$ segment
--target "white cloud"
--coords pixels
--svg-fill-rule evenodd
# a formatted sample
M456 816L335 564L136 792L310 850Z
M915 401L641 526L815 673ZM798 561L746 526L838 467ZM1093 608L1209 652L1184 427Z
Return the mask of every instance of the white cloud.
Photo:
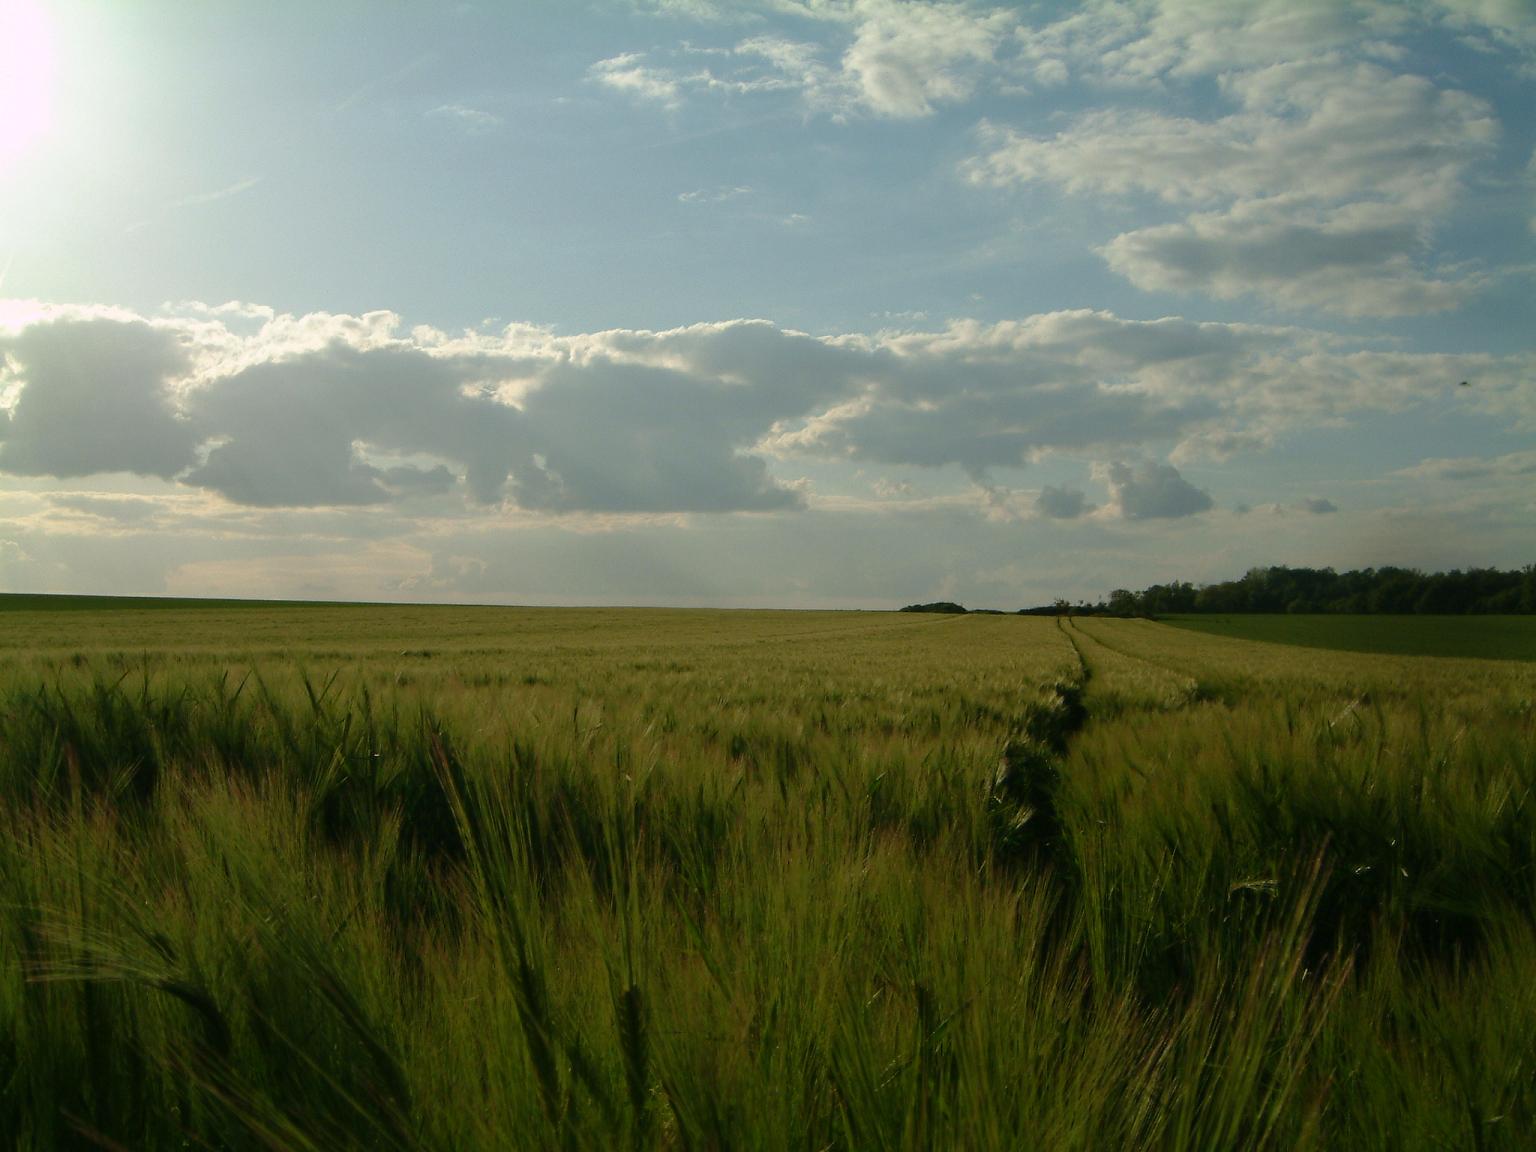
M856 100L853 90L838 66L827 61L819 45L774 36L762 35L742 40L727 53L728 59L724 72L707 70L695 76L696 83L718 92L753 93L796 92L807 108L840 116L854 109Z
M1298 3L1293 0L1248 0L1244 3L1227 3L1220 0L1163 0L1159 3L1116 5L1134 15L1120 23L1121 42L1096 54L1097 69L1106 78L1126 82L1152 83L1167 77L1182 78L1253 68L1361 44L1371 44L1398 34L1418 22L1410 8L1392 0L1334 0Z
M503 122L501 117L489 112L459 103L450 103L437 106L428 112L428 116L446 120L457 125L468 132L486 132L501 126Z
M984 126L982 138L988 150L968 167L974 180L1000 184L1046 180L1074 193L1151 194L1170 204L1210 205L1284 196L1297 203L1328 204L1367 198L1422 213L1440 210L1455 196L1467 166L1489 153L1499 133L1491 106L1465 92L1441 90L1422 77L1397 75L1377 66L1328 57L1273 65L1253 72L1224 74L1218 83L1237 110L1208 121L1142 110L1098 109L1077 116L1066 129L1050 137L1029 136L998 126Z
M1437 274L1423 266L1431 229L1454 204L1470 166L1490 155L1500 132L1491 107L1466 93L1438 88L1430 81L1332 55L1222 74L1218 84L1238 110L1207 121L1152 112L1102 109L1082 114L1054 136L1031 136L997 125L982 125L983 152L965 167L972 181L1000 186L1044 182L1076 195L1152 196L1165 203L1193 209L1182 221L1123 232L1100 249L1110 266L1142 289L1209 293L1224 300L1254 294L1289 310L1326 309L1352 315L1402 315L1455 308L1480 286L1476 277Z
M661 16L703 22L726 21L743 16L739 5L722 0L633 0L636 8Z
M1035 81L1045 87L1053 87L1066 84L1070 78L1070 71L1066 64L1058 59L1049 59L1043 61L1034 67L1032 75Z
M719 185L712 187L696 189L678 194L677 199L683 203L718 203L750 195L753 190L749 185Z
M769 30L741 40L731 49L695 49L685 41L669 56L716 56L725 61L717 70L641 65L642 54L629 53L593 66L615 74L613 85L640 97L672 103L684 90L727 92L796 90L811 108L841 116L859 112L901 118L926 116L941 105L964 102L992 83L1012 91L1022 82L1053 88L1076 76L1107 88L1149 88L1213 76L1235 76L1274 65L1345 53L1380 63L1402 63L1408 55L1403 39L1426 30L1447 30L1481 51L1511 55L1522 75L1536 75L1536 11L1524 0L1345 0L1298 3L1293 0L1102 0L1084 7L995 5L944 0L647 0L639 6L662 15L710 23L731 22L759 26L787 18L818 27L824 36L817 42L798 41ZM766 63L766 71L752 69L753 56Z
M1060 60L1108 85L1148 87L1176 80L1252 69L1279 62L1347 50L1385 61L1399 60L1405 55L1402 39L1429 29L1459 33L1464 43L1488 52L1508 53L1527 75L1536 56L1536 11L1524 0L1334 0L1298 3L1294 0L1123 0L1109 0L1077 8L1057 19L1050 19L1020 30L1026 56L1034 60Z
M1425 7L1442 25L1461 32L1463 43L1489 53L1510 53L1516 58L1518 72L1526 79L1536 78L1536 8L1524 0L1428 0Z
M987 66L993 63L998 47L1014 28L1017 17L1006 9L980 11L958 3L911 3L904 0L863 0L855 6L857 34L842 58L842 72L857 90L860 104L876 114L902 119L930 115L938 105L964 102L973 94Z
M639 53L626 53L598 61L588 68L589 78L602 85L630 96L668 106L674 106L679 102L681 87L679 81L665 70L656 69L643 64L644 55Z
M795 92L810 110L840 118L862 114L899 119L922 118L943 106L967 102L981 85L999 74L998 51L1009 45L1019 17L1007 7L986 8L941 0L855 0L844 4L776 5L780 12L817 20L834 33L831 42L811 43L765 32L744 38L728 50L693 48L685 43L655 64L642 53L628 53L595 63L588 76L611 88L645 100L675 106L685 92L748 93Z

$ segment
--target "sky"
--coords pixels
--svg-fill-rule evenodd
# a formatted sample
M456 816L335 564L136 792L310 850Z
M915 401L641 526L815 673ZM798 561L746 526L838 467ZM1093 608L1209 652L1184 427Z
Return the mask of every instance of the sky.
M456 4L0 0L0 591L469 602L880 608L940 598L1004 610L1171 580L1228 580L1256 565L1514 567L1536 562L1536 0L1100 0L1079 5L877 0L534 0Z

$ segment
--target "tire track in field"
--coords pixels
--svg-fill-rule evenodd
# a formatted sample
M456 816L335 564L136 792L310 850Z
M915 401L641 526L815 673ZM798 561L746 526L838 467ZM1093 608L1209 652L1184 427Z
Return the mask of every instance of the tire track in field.
M1077 642L1057 618L1057 626L1072 647L1077 661L1077 673L1052 681L1044 701L1030 703L1023 712L1018 734L1007 739L993 780L987 808L993 827L993 843L999 859L1009 865L1046 866L1067 891L1076 889L1078 876L1067 830L1060 813L1060 800L1070 742L1089 720L1084 695L1092 670Z
M1071 646L1079 666L1081 680L1085 687L1092 674L1091 667L1075 635L1078 630L1069 617L1056 616L1056 627ZM1064 618L1068 623L1063 624Z
M1070 640L1073 635L1131 665L1149 670L1151 677L1168 685L1169 690L1160 702L1163 707L1184 707L1208 698L1207 691L1198 678L1173 665L1133 653L1111 643L1069 618L1067 632ZM1081 657L1088 666L1086 654L1074 638L1073 642ZM1130 702L1128 694L1121 692L1122 699ZM1113 692L1117 690L1106 686L1106 691Z

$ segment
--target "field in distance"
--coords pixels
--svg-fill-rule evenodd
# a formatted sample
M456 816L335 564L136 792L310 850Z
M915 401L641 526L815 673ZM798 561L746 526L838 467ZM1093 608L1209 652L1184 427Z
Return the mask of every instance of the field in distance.
M266 1149L1307 1148L1523 1147L1536 1119L1536 668L1513 660L1429 659L1250 643L1143 620L861 613L228 604L46 604L0 611L0 1146Z
M1214 635L1323 649L1394 654L1536 661L1536 616L1333 615L1194 614L1161 617L1165 623Z

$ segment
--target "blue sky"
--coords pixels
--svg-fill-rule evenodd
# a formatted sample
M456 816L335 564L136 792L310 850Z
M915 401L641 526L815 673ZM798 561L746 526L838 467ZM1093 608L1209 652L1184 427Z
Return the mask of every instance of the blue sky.
M1165 579L1225 579L1254 564L1509 566L1536 561L1536 10L1527 0L1319 3L1108 2L1080 5L804 0L485 4L122 4L0 0L0 589L491 601L880 607L941 596L1005 608Z

